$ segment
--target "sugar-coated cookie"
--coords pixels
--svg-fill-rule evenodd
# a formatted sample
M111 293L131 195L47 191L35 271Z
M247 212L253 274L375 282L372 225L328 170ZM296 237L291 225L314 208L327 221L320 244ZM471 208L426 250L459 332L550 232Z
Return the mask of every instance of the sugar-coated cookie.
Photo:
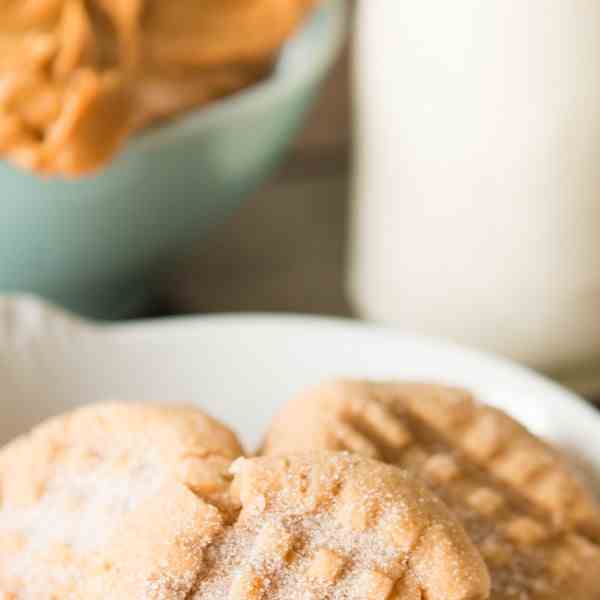
M136 514L153 510L145 507L165 495L164 489L178 489L183 497L204 498L215 506L225 515L238 509L231 505L229 466L242 452L234 434L222 425L197 409L130 404L106 404L87 407L49 421L0 450L0 600L67 600L90 570L97 568L97 558L105 547L122 534L124 525ZM163 521L178 511L178 501L177 494L171 504L164 502L147 528L160 531Z
M89 600L129 600L133 598L151 600L383 600L485 600L489 593L489 577L482 559L465 532L443 503L421 484L400 469L348 453L319 453L286 457L242 459L233 464L232 503L239 503L241 510L232 521L217 506L190 493L184 486L172 486L134 516L106 551L105 558L95 574L85 582L79 598Z
M274 421L265 441L263 454L275 455L312 450L348 450L400 466L426 480L430 487L456 514L483 555L490 570L493 600L596 600L600 599L600 548L594 543L598 536L598 507L592 495L570 469L562 456L502 412L475 402L466 391L434 385L370 383L349 381L329 384L308 392L289 403Z

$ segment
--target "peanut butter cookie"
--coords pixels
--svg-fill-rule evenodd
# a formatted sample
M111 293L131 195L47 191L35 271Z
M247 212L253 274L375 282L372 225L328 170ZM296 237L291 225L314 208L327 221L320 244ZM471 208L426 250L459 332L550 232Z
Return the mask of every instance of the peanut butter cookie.
M79 598L122 600L137 598L148 600L426 600L484 600L489 594L489 576L478 552L448 509L423 486L400 469L347 453L320 453L282 458L241 459L233 465L232 501L242 507L233 522L215 505L190 493L184 486L172 486L133 517L117 536L94 575L85 581Z
M178 506L189 496L202 498L216 506L224 518L235 511L229 492L230 478L228 470L232 461L241 455L241 449L234 435L221 424L196 409L129 404L104 404L85 408L49 421L0 450L0 600L64 600L70 597L86 572L97 566L97 557L115 536L119 537L124 526L139 510L143 515L147 505L165 498L165 489L180 490L179 494L169 491L166 497L174 500L162 503L147 527L160 530L163 518L177 519ZM188 518L184 510L180 519Z
M265 441L264 454L271 455L313 450L348 450L400 466L425 479L431 488L454 511L484 556L491 574L493 600L600 599L600 548L595 542L598 538L598 507L591 493L579 481L559 453L540 441L509 417L497 410L478 404L466 391L433 385L339 382L316 389L291 402L274 421Z

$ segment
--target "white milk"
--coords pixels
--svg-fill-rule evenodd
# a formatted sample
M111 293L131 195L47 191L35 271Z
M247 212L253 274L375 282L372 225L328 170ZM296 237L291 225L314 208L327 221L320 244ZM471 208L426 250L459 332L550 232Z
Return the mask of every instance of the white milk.
M545 370L577 366L600 354L600 0L363 0L359 7L356 70L358 113L354 219L350 285L353 299L365 317L397 324L404 329L438 335L501 352Z

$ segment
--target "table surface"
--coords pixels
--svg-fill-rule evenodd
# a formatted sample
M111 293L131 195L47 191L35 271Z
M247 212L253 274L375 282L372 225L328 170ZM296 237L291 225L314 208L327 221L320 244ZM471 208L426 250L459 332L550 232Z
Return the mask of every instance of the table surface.
M281 170L249 200L242 207L231 219L216 229L210 238L198 244L190 256L182 258L161 288L164 303L170 312L281 311L350 316L352 312L344 292L344 272L349 186L349 157L351 142L349 78L348 74L349 54L347 50L326 83L319 101Z

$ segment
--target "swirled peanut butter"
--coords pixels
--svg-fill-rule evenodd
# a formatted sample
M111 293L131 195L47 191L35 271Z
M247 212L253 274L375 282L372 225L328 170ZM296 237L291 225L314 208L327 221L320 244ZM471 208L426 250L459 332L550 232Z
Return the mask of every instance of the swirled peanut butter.
M75 177L100 168L108 162L132 133L154 121L168 117L244 88L268 74L281 47L317 0L0 0L0 156L38 173Z

